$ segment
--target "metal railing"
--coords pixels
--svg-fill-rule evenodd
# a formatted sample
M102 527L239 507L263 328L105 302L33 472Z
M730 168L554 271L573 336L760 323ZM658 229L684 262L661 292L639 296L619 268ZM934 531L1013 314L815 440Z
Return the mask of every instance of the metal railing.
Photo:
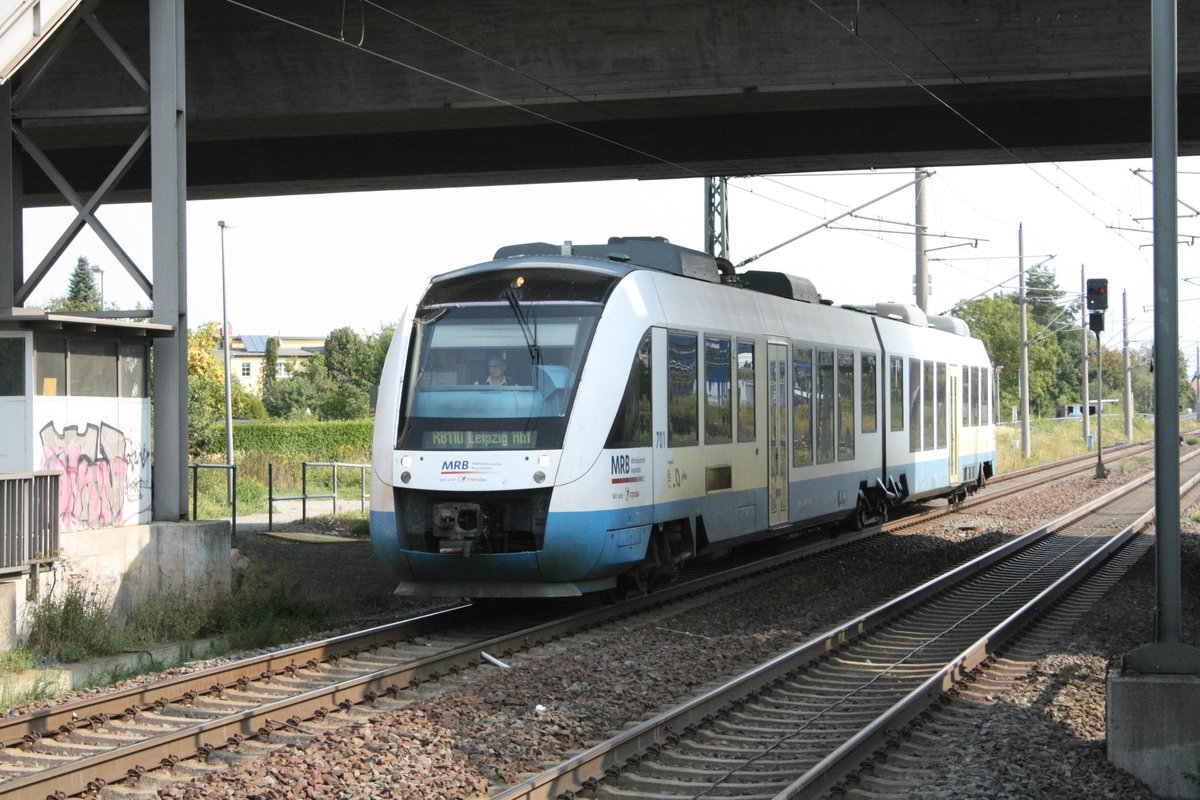
M0 569L10 570L23 567L33 562L51 560L58 555L60 526L59 487L60 473L55 470L17 473L0 474Z
M366 472L372 465L334 462L302 462L302 493L298 495L278 496L273 495L273 464L268 464L268 531L273 530L273 505L275 501L292 500L301 500L302 522L307 522L307 504L310 499L332 499L333 515L337 515L338 493L338 468L358 469L360 473L360 510L365 511L369 495L366 488ZM308 471L310 467L317 468L332 468L332 493L310 494L308 490Z
M233 464L189 464L188 469L192 471L192 520L197 520L198 496L198 477L200 469L216 469L227 470L231 481L230 485L229 498L231 509L231 531L236 533L237 527L237 467Z

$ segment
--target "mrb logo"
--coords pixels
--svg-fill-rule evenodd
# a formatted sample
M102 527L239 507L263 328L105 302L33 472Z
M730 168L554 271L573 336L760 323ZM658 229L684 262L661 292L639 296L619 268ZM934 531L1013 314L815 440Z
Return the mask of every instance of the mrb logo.
M469 470L469 460L450 460L448 461L444 461L441 468L443 472L450 471Z
M611 474L616 475L626 475L631 473L631 462L630 455L613 455L611 458Z

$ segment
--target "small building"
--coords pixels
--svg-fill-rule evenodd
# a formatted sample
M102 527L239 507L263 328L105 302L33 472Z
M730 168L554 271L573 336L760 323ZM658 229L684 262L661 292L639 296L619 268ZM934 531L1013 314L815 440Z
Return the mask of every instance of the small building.
M54 470L61 472L59 513L62 530L149 523L151 512L151 403L148 389L150 340L172 332L169 325L127 322L16 308L0 316L0 458L0 473Z
M1055 416L1058 419L1063 419L1067 420L1076 419L1082 419L1083 415L1084 404L1080 402L1075 403L1068 403L1057 408ZM1097 407L1097 400L1090 400L1088 404L1088 416L1095 416ZM1102 402L1105 406L1118 404L1118 399L1104 399Z
M151 340L174 333L170 325L112 320L103 317L53 313L17 307L0 309L0 650L16 645L29 622L28 607L65 590L72 579L86 579L92 589L104 594L117 616L127 614L145 599L171 592L210 595L227 590L232 582L229 522L152 522L152 403L149 390Z
M232 375L252 394L261 396L261 373L265 357L268 335L231 335L230 340L230 367ZM276 368L276 377L284 378L292 374L302 361L324 352L325 336L277 336L279 347Z

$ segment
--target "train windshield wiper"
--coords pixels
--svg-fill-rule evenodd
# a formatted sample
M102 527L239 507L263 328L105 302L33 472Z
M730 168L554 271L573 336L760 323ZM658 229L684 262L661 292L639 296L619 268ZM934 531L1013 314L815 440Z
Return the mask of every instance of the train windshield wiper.
M517 291L524 283L523 277L518 277L504 290L504 296L513 312L519 326L525 339L532 362L535 366L542 363L540 351L537 342L536 319L532 326L520 302Z

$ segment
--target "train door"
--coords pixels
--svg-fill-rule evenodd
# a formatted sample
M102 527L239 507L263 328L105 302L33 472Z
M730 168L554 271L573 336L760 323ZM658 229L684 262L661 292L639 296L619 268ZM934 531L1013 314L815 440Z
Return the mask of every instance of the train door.
M768 524L773 527L788 522L789 460L789 447L788 424L790 392L788 378L789 348L787 344L768 342L768 359L767 464Z
M952 486L960 481L959 468L959 437L961 414L961 408L960 379L956 368L951 364L947 372L947 418L945 423L948 427L949 482Z

